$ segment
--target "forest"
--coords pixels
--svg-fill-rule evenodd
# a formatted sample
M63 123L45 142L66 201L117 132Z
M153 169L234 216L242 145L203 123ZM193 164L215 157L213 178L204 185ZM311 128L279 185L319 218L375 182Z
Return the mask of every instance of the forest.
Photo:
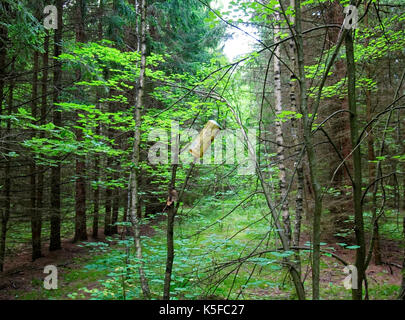
M0 300L405 300L405 2L401 0L0 0Z

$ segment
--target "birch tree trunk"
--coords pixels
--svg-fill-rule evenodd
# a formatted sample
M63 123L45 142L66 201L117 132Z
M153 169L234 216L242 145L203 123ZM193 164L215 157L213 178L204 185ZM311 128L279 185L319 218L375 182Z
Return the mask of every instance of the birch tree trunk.
M282 121L278 119L275 123L276 133L277 152L279 164L278 163L279 171L279 185L282 204L281 209L283 220L283 225L285 234L289 242L291 239L291 235L290 220L288 206L286 182L286 173L284 151L284 141L282 129ZM274 51L274 86L275 108L276 115L282 114L282 103L281 80L281 63L279 59L281 52L279 44ZM280 13L275 10L274 17L276 22L274 28L274 43L278 43L280 40ZM276 5L275 9L279 10L281 6Z

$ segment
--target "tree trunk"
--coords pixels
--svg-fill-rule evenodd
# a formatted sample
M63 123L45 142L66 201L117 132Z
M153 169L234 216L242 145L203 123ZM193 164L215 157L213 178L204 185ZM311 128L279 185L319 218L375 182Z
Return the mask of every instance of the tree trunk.
M375 160L376 160L374 148L374 136L371 125L367 129L368 164L369 184L371 184L376 174L376 169ZM373 228L373 242L374 262L377 266L382 264L380 245L379 228L378 221L375 221ZM368 123L372 120L372 106L371 91L366 87L366 117ZM376 217L377 203L377 195L376 197L378 183L376 183L373 189L371 209L372 213L372 217ZM368 12L364 18L364 24L367 29L368 27ZM368 64L366 64L366 70L367 78L370 78L370 69ZM369 39L367 37L365 40L365 47L367 47L369 43ZM367 4L365 3L365 8L367 8Z
M118 226L115 224L118 222L119 206L120 194L120 190L121 189L117 188L113 191L112 211L111 230L111 234L118 234Z
M30 213L31 221L32 243L32 261L33 261L42 256L41 251L41 212L38 210L36 198L37 194L36 167L34 158L31 163L29 171L30 177ZM33 69L32 90L32 94L31 113L32 117L36 119L37 115L37 107L38 85L39 54L39 52L35 50L34 55ZM35 138L35 133L31 134L31 138Z
M49 250L51 251L61 249L61 239L60 235L61 219L61 167L59 163L57 166L53 166L51 170L51 197L50 201L51 205L51 215L50 219L51 229ZM62 123L61 113L58 109L57 103L59 103L60 99L62 75L62 67L59 60L54 67L53 82L55 90L53 96L53 122L55 126L60 127ZM60 56L62 47L63 23L62 24L63 8L63 0L57 0L56 5L58 12L57 18L58 20L58 27L54 33L54 57L56 58ZM59 160L57 156L54 160Z
M100 200L100 188L98 184L100 177L100 157L97 153L94 158L94 180L97 184L93 191L93 216L92 237L96 240L98 237L99 222ZM98 17L99 21L98 22L98 40L101 41L103 37L103 23L102 19L104 12L104 2L99 0ZM100 101L101 95L99 89L97 89L96 94L96 105L101 112L102 107ZM96 130L96 135L101 135L101 127L98 123Z
M403 300L405 300L405 248L404 246L403 253L403 257L402 272L401 270L402 276L402 280L400 292L398 299ZM403 240L405 244L405 215L403 218Z
M297 191L295 205L295 215L293 235L292 240L293 246L300 246L301 229L301 225L303 214L304 185L303 160L298 159L295 163L297 178L296 177L297 185ZM298 113L296 94L296 77L294 73L296 72L296 51L294 39L292 38L289 42L289 46L291 61L291 69L295 72L290 75L289 89L290 87L290 95L291 111ZM294 146L295 145L299 145L300 141L298 137L298 132L299 130L297 121L294 116L291 120L291 133ZM297 268L301 273L301 265L299 252L294 257L297 262ZM295 17L292 15L290 24L294 27L295 21ZM290 0L291 9L295 7L295 0Z
M3 115L3 101L5 97L4 93L4 89L5 83L4 79L6 75L6 59L7 53L6 49L7 37L7 30L4 26L0 26L0 40L4 45L0 46L0 115ZM0 272L2 272L4 267L5 248L6 242L6 237L8 218L6 207L7 202L6 199L6 195L5 191L1 191L4 197L4 203L2 200L2 207L0 213L1 230L0 239ZM6 167L5 173L7 173L7 169ZM5 182L7 181L5 178ZM1 125L1 119L0 122Z
M105 206L104 227L104 235L109 236L111 235L112 207L112 189L107 184L105 192ZM112 177L110 173L109 172L111 169L112 162L111 157L108 157L107 160L106 166L107 172L106 177L107 181L110 181ZM109 137L110 139L110 135L108 135Z
M7 74L5 68L6 70L6 64L7 50L6 46L7 42L7 30L5 26L0 25L0 41L2 44L0 47L0 115L4 114L3 113L3 100L5 99L4 90L5 84L5 80L4 80ZM7 8L8 4L6 2L5 6L5 10L7 10Z
M86 213L86 184L85 177L86 173L85 156L80 156L76 155L76 172L75 195L75 229L74 242L87 240ZM76 15L78 20L76 27L76 42L86 42L84 25L85 5L85 0L77 0ZM83 132L79 127L75 132L78 143L79 142L83 141ZM76 75L79 80L81 76L79 69L76 74ZM79 122L76 126L80 126Z
M1 211L1 224L0 247L0 272L4 272L4 267L6 244L6 240L8 224L10 216L11 206L11 194L10 161L11 160L7 159L5 170L4 189L3 188L4 200L4 205ZM14 82L15 81L11 80L9 91L8 106L8 110L7 114L10 116L12 114L13 102L14 86ZM7 142L11 129L11 122L8 118L6 128L5 148L9 150L9 143ZM14 65L13 63L12 70L13 70Z
M141 286L144 298L149 299L150 297L150 291L147 279L144 270L140 233L140 222L137 213L137 209L139 202L138 188L139 184L138 178L139 174L140 150L140 140L141 136L140 132L141 126L141 109L143 105L143 98L145 77L146 61L146 0L140 0L140 5L139 9L141 18L140 25L141 54L140 71L138 83L136 87L135 116L135 125L134 140L132 156L132 163L130 179L130 196L131 200L130 207L130 218L133 228L136 257L139 263L140 263L139 270Z
M98 155L95 156L94 165L94 169L95 175L94 180L97 184L94 189L93 194L94 207L93 208L93 218L92 237L95 239L99 238L98 237L99 215L99 207L100 195L99 197L100 189L98 185L98 184L100 173L100 160Z
M46 124L47 108L48 98L47 100L48 82L48 75L49 53L49 34L47 30L44 40L44 52L42 56L42 67L43 69L42 74L42 78L41 95L42 93L40 116L40 124L42 125ZM39 229L41 238L42 226L42 217L44 210L44 180L45 170L46 170L44 166L38 166L38 173L37 196L37 205L36 205L38 213L38 221L40 225ZM40 132L40 138L43 139L45 138L45 132Z
M171 282L172 270L174 259L174 220L176 212L176 204L178 203L173 200L173 203L168 207L167 222L167 254L165 275L164 284L163 300L170 300L170 286ZM171 197L172 191L175 190L176 178L178 164L172 164L172 173L171 180L169 188L169 197Z
M301 112L303 115L303 129L304 141L307 153L310 176L310 180L315 204L313 216L312 235L312 293L314 301L319 299L320 260L320 228L322 209L322 192L319 180L319 170L316 162L312 132L312 121L309 116L307 89L305 77L304 62L304 51L301 22L301 0L296 0L295 4L296 20L295 28L296 32L297 52L297 64L299 80L300 94L300 104ZM315 106L314 111L316 112L317 107Z
M352 289L352 295L353 299L360 300L362 299L362 285L365 274L364 266L365 262L365 245L364 226L362 204L361 200L362 198L362 179L361 154L360 145L356 147L356 146L358 139L358 121L356 101L355 82L355 67L353 41L351 31L347 32L345 37L348 85L348 98L350 114L350 136L352 146L357 148L352 153L353 160L354 180L352 185L353 191L353 200L354 212L355 230L356 242L359 247L356 252L356 266L358 274L358 278L357 289Z
M282 126L283 122L280 120L275 122L276 133L277 153L278 156L280 199L282 203L281 208L281 215L282 213L284 231L286 236L289 241L291 240L291 232L287 193L286 173L284 153L284 142ZM280 46L277 46L274 51L274 87L275 109L276 115L282 114L282 103L281 80L281 64L279 58L281 55L281 51ZM280 34L279 36L280 28L279 21L281 20L280 13L276 10L274 14L276 22L274 26L274 43L278 43L280 40ZM278 4L276 8L280 9Z

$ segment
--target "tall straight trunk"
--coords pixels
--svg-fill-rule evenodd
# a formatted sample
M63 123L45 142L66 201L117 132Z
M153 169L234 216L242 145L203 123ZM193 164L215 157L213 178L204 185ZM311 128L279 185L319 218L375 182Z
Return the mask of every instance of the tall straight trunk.
M374 135L371 126L367 127L367 132L368 166L369 184L372 183L376 173L376 167L375 162L376 160L374 148ZM379 266L382 262L380 246L379 227L377 219L373 226L373 243L374 263ZM371 91L366 87L366 117L368 123L372 120L372 106ZM376 183L373 188L372 201L371 205L372 217L376 218L377 202L377 195L378 183ZM366 74L369 79L371 74L369 65L367 63L366 68ZM366 14L364 18L364 24L367 29L368 27L368 14ZM369 44L369 40L367 37L365 41L366 48ZM367 3L365 3L365 8L367 8Z
M1 211L1 223L0 246L0 272L4 271L5 252L6 246L6 240L8 224L10 216L11 206L11 180L10 176L11 172L10 163L10 159L7 159L5 170L4 187L3 191L4 203L3 207ZM7 115L11 116L12 112L13 105L14 83L12 79L9 88L8 106L7 111L8 109ZM11 131L11 123L10 119L7 120L6 129L5 148L9 150L9 144L7 140Z
M49 251L61 249L61 238L60 234L61 220L61 169L59 162L58 165L51 168L51 200L50 198L51 210L50 222L51 226ZM60 127L62 124L62 119L61 114L56 104L60 102L60 98L62 77L62 65L57 61L54 67L53 80L54 91L53 98L53 121L54 125ZM62 47L63 23L62 24L63 6L63 0L57 0L56 5L58 12L57 18L58 20L58 27L55 31L54 36L54 57L56 58L60 56ZM57 156L54 160L59 160Z
M86 172L85 157L83 156L76 156L76 172L75 195L75 230L74 241L82 241L87 240L86 213L86 187L85 176ZM85 4L85 0L79 0L76 4L76 17L78 21L76 25L76 42L85 42L84 17ZM79 143L83 140L83 132L79 127L76 132L76 138ZM80 69L77 72L77 78L80 78ZM78 123L77 126L81 126Z
M112 206L112 191L108 186L105 192L105 210L104 229L104 235L108 236L111 235L111 226Z
M132 155L132 164L130 178L130 197L131 201L130 206L130 219L133 227L134 237L134 241L136 256L140 264L139 271L141 286L143 294L146 299L150 299L150 291L147 279L144 270L144 265L142 251L140 232L140 222L137 213L137 208L139 204L139 181L140 145L140 140L141 136L140 132L142 119L141 116L141 109L143 105L143 99L145 78L146 62L146 0L139 0L139 10L141 19L140 24L141 59L140 66L140 72L137 86L136 87L135 116L135 124L134 141Z
M5 84L6 70L6 61L7 51L6 47L7 39L7 30L5 26L0 25L0 40L2 44L0 47L0 115L4 114L3 113L3 103L5 99L4 90Z
M42 81L41 90L42 97L41 99L40 120L40 124L42 125L46 124L47 107L48 75L49 53L49 34L47 30L44 40L44 52L42 55L42 69L43 67L41 83ZM40 231L40 236L41 238L42 226L42 218L44 207L43 199L44 193L44 178L45 166L38 166L38 173L37 196L37 215L38 221L40 225L39 229ZM40 138L45 138L45 132L40 132Z
M129 205L128 196L126 196L124 199L123 204L124 202L124 208L123 217L122 221L124 222L127 222L128 220L128 211ZM127 193L123 192L123 193L127 195L128 195L129 193L127 189L126 192Z
M111 235L111 231L112 211L112 188L107 185L105 192L105 206L104 227L104 235L108 236ZM107 171L110 171L112 165L112 161L111 157L107 157L106 167ZM111 174L107 172L106 177L107 181L111 180L112 178ZM111 138L111 134L108 134L108 137Z
M2 207L0 210L0 221L1 225L0 236L0 272L2 272L4 268L4 264L6 241L7 226L8 222L10 209L7 210L7 198L6 194L5 189L0 191L4 200L2 203ZM6 49L7 37L7 30L4 26L0 26L0 40L3 45L0 46L0 115L3 115L3 103L5 99L4 89L5 85L4 79L6 76L6 59L7 53ZM6 186L6 182L10 179L7 179L7 172L9 169L6 163L4 186ZM1 119L0 122L1 125Z
M98 185L98 182L100 174L100 160L98 155L96 155L94 161L94 170L95 174L94 176L94 180L97 184L94 189L93 194L93 205L94 203L93 212L93 218L92 237L95 239L99 238L98 237L99 215L99 209L100 193L100 189Z
M38 209L36 205L37 203L36 198L37 194L36 167L34 159L33 159L29 169L30 175L30 213L31 221L32 243L32 259L33 261L42 256L41 251L41 213ZM36 119L37 115L37 107L38 85L39 54L39 52L35 50L34 55L32 87L32 94L31 113L32 117ZM34 138L35 136L34 132L31 137Z
M374 261L376 265L380 265L382 262L380 246L379 228L379 224L377 218L377 197L378 187L379 183L377 182L373 185L372 192L371 210L373 221L373 240L372 238L373 247ZM375 164L376 158L374 150L374 138L371 126L368 129L368 145L367 143L368 151L368 163L369 183L372 183L376 176L376 168ZM371 109L371 95L369 89L366 92L366 106L367 120L368 122L372 120ZM380 175L380 171L378 171L378 178Z
M296 180L297 182L296 186L297 190L295 202L295 214L292 242L293 246L300 246L301 226L303 214L304 185L303 159L294 162L297 176ZM294 73L296 72L296 50L294 38L291 38L289 42L289 48L291 60L291 69L295 72L290 74L289 91L291 107L291 111L298 113L296 94L296 77ZM291 120L291 134L294 145L299 145L300 141L298 137L298 130L299 130L297 121L294 116ZM299 252L295 254L296 263L298 271L301 272L301 264ZM294 27L295 21L295 17L292 15L290 24ZM295 0L290 0L290 7L294 8L295 4Z
M402 269L401 274L402 272L402 281L401 285L400 292L398 299L403 300L405 300L405 247L404 245L403 252L403 256ZM403 218L403 241L405 244L405 215Z
M304 62L304 52L301 19L301 0L296 0L295 5L296 21L295 25L297 48L297 64L299 80L300 94L300 104L301 112L303 115L303 127L304 141L307 153L311 184L315 204L313 216L312 233L312 294L314 300L319 300L320 264L320 228L322 209L322 192L319 180L319 172L316 160L312 132L312 122L309 116L307 89L305 77Z
M111 225L111 233L114 234L118 234L118 227L116 224L118 221L118 217L119 213L121 189L119 187L115 187L113 191L112 198L112 204ZM119 177L120 162L118 161L114 161L113 167L114 171L112 176L114 181L117 181ZM119 135L115 140L117 144L113 147L118 149L121 144L121 140ZM116 107L113 112L116 112Z
M284 231L290 242L291 239L291 230L287 196L288 196L287 192L286 173L284 153L284 141L282 127L283 122L280 120L275 122L276 133L277 153L279 164L278 163L279 171L279 185L282 204L281 209ZM275 109L276 115L282 114L282 104L281 79L281 63L279 59L281 52L280 46L277 46L274 51L274 87ZM280 13L276 10L274 14L276 22L274 26L274 43L278 43L280 40L280 27L279 23L280 19ZM279 9L279 5L275 8Z
M96 184L93 191L93 216L92 233L92 237L96 240L98 237L99 230L100 208L100 188L99 184L100 176L100 166L101 160L99 154L95 154L94 159L94 180ZM100 95L99 91L97 91L96 96L96 104L101 112L102 111L102 107L99 101ZM96 135L101 135L101 126L102 125L98 124L96 130Z
M405 246L404 244L403 255L403 261L401 273L402 273L402 278L401 291L399 297L400 299L405 300ZM402 208L405 212L405 178L404 176L403 183L403 193ZM405 245L405 215L403 218L403 242ZM405 171L405 161L402 165L402 169L404 173ZM403 154L405 154L405 144L402 145Z
M93 191L93 217L92 236L94 239L98 239L99 220L100 200L100 189L98 183L100 176L100 157L97 153L94 157L94 181L97 183ZM98 24L98 40L101 41L103 37L103 23L102 19L104 11L103 1L99 1L98 16L99 19ZM100 99L101 97L100 90L97 89L96 96L96 105L101 112L101 106ZM101 135L101 127L98 123L96 130L96 135Z
M112 208L111 225L111 234L118 234L118 227L116 224L118 221L119 207L120 201L120 189L118 188L116 188L113 192Z
M353 299L360 300L362 299L362 285L365 274L364 266L365 262L365 245L364 226L362 204L361 200L362 196L362 179L361 154L360 145L356 147L356 146L358 139L358 121L356 101L355 82L355 71L354 52L353 41L351 31L347 32L345 37L348 85L348 98L350 114L350 136L352 145L355 149L352 154L353 158L353 168L354 172L353 185L353 195L354 217L356 242L359 247L356 252L356 266L358 274L358 278L357 289L352 289L352 295Z
M405 212L405 175L403 175L402 184L402 189L403 187L402 194L402 203L401 201L399 205ZM405 144L403 143L401 144L402 150L401 148L402 154L405 154ZM405 172L405 162L402 162L401 164L401 168L402 172ZM400 138L403 142L405 139L405 131ZM401 122L400 117L398 120L398 126ZM399 132L401 132L400 130Z

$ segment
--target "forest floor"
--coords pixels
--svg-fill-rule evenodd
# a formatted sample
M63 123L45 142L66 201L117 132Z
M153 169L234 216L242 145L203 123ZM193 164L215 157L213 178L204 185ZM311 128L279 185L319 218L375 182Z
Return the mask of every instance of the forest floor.
M46 274L43 273L45 266L50 265L55 265L58 269L59 285L68 285L70 288L76 284L73 282L69 282L69 274L74 270L80 270L94 255L90 252L90 248L82 246L83 242L79 243L73 243L71 239L64 239L62 242L62 249L54 251L48 251L49 244L45 244L43 252L44 256L38 259L33 262L31 256L31 248L28 246L16 253L6 259L5 268L4 272L0 274L0 300L29 299L33 299L37 298L36 290L41 287ZM156 231L151 227L159 223L159 221L152 221L148 224L141 226L141 235L150 237L154 235ZM104 234L104 229L100 228L97 239L91 237L89 231L89 238L87 242L103 242L106 240ZM77 279L78 285L82 285L81 279ZM96 286L98 282L95 282L89 286ZM62 294L61 298L68 298Z
M79 243L75 244L70 240L64 239L61 250L50 252L45 248L43 257L32 263L31 259L30 248L28 247L15 254L6 261L6 271L0 275L0 300L29 299L72 299L71 293L78 291L84 286L89 290L100 287L99 280L100 274L96 272L92 273L82 269L94 259L94 253L87 247L83 246ZM395 298L396 289L401 283L401 263L399 259L402 250L396 240L381 239L381 248L384 264L376 266L372 260L367 270L368 283L371 290L386 290L390 292L373 292L373 296L381 296ZM345 299L347 294L342 288L342 282L345 276L342 271L343 267L332 257L324 257L321 278L321 285L324 290L324 299ZM46 275L43 272L45 265L54 265L58 267L58 274L59 288L58 293L43 289L43 280ZM247 295L262 299L277 299L285 295L279 287L258 287L247 290ZM355 250L347 250L334 243L337 239L329 239L328 248L334 248L333 253L352 264L355 259ZM141 235L152 238L156 232L155 228L164 228L163 215L158 220L142 226ZM309 284L311 275L310 268L307 264L303 266L303 274ZM107 239L101 235L98 239L89 238L88 242L103 242ZM91 294L87 293L81 294L81 299L91 299ZM308 235L303 234L304 242ZM102 228L98 234L103 235ZM110 246L114 246L114 242L110 242Z

